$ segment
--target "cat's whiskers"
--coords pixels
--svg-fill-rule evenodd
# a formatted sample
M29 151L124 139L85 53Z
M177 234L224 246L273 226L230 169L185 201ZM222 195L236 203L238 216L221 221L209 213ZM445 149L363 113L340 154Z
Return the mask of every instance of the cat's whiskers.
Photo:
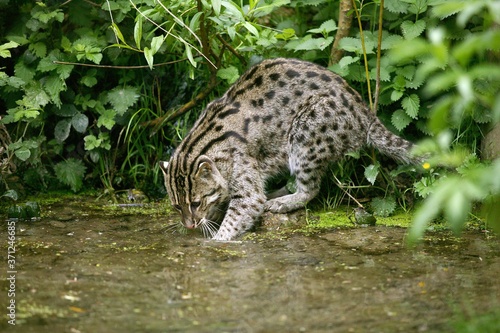
M218 224L215 222L207 219L203 219L199 225L201 229L204 236L204 237L208 238L212 238L217 232L218 228Z
M187 231L187 230L182 223L183 222L177 221L179 222L172 223L166 226L165 230L170 233L174 234L177 232L181 234L185 234Z

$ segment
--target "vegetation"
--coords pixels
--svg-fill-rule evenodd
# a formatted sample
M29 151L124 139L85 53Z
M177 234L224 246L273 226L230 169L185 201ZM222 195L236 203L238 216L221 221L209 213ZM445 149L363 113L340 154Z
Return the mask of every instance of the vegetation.
M0 124L0 193L15 199L12 189L21 193L67 187L76 192L85 187L101 187L112 199L116 190L138 188L154 198L165 195L157 162L168 157L178 142L187 132L204 104L227 89L249 65L264 58L281 56L302 58L322 64L346 78L365 98L373 110L393 131L414 141L423 140L418 152L432 155L420 175L406 167L394 168L391 162L368 151L354 154L332 169L333 181L325 183L325 205L338 204L346 191L355 196L378 197L372 203L373 210L381 216L392 214L398 204L405 210L413 205L414 194L425 199L416 213L411 239L417 239L432 220L443 215L456 231L461 228L477 202L484 202L490 221L500 213L499 159L493 162L479 161L480 145L484 133L500 119L498 52L500 48L499 1L385 0L364 1L300 0L213 0L142 0L86 1L44 2L0 0L0 81L2 118Z

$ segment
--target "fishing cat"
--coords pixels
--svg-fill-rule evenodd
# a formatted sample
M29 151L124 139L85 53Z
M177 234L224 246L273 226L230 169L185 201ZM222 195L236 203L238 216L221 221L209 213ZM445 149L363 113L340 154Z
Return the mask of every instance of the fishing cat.
M348 85L344 79L319 65L295 59L276 58L263 61L251 68L234 83L222 97L209 103L189 133L179 145L169 162L160 162L167 191L174 208L180 212L184 226L188 228L200 228L216 240L231 240L251 228L264 211L283 213L301 208L318 194L321 179L330 163L340 160L347 153L368 145L395 159L405 163L417 162L409 155L412 144L390 132L367 107L358 93ZM269 178L286 172L295 176L297 192L290 194L282 190L266 197L265 184Z

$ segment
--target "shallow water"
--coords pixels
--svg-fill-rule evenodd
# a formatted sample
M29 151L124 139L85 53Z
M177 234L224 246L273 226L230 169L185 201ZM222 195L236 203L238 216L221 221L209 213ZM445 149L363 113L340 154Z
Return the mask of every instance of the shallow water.
M4 278L1 282L1 307L5 313L0 324L0 331L39 332L366 332L448 332L453 315L464 310L479 314L498 309L500 305L500 241L479 231L467 231L460 240L443 232L430 234L422 244L411 250L404 246L405 228L379 226L335 229L308 234L284 225L263 226L240 242L220 243L204 239L197 233L181 234L168 227L178 217L163 214L159 206L146 215L127 208L91 207L80 201L67 200L42 207L44 217L38 222L16 222L15 283L15 297L7 297L11 284ZM15 300L16 327L9 325L7 305L11 298ZM7 221L0 231L0 239L7 240ZM2 240L2 253L7 254L7 244Z

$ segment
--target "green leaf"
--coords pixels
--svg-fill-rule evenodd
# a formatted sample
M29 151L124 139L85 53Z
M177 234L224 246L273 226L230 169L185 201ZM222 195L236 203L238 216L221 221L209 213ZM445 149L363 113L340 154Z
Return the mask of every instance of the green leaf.
M364 177L373 185L379 173L379 165L377 162L376 164L372 164L367 167L365 167Z
M405 128L411 123L412 119L413 118L409 117L405 111L401 109L399 109L392 114L391 121L393 125L398 131L402 131Z
M99 134L99 140L101 140L101 142L100 147L106 150L110 150L111 149L110 138L109 132L102 132L100 133Z
M384 2L384 7L390 12L400 14L406 14L408 11L409 4L405 3L404 1L398 0L387 0L385 1Z
M245 22L244 25L245 28L252 34L257 37L259 37L259 33L257 29L249 22Z
M56 108L54 111L55 114L59 116L66 117L72 117L78 113L78 111L74 104L63 104L60 108Z
M389 72L387 67L381 67L380 70L380 81L383 82L388 82L392 79L391 78L390 72ZM376 69L374 66L370 72L371 77L374 79L375 79L377 75Z
M82 161L72 158L70 158L67 160L59 163L55 165L54 169L57 177L60 182L64 184L70 186L73 192L78 192L81 188L83 184L83 180L86 170L86 168Z
M147 62L151 70L153 69L154 61L154 55L152 51L147 47L145 47L143 51L144 51L144 55Z
M402 75L405 79L410 80L411 80L414 78L416 71L416 67L412 65L411 65L400 68L395 72L399 75Z
M327 38L314 38L308 39L301 43L295 47L295 50L303 50L307 51L312 50L323 50L330 45L333 41L333 37L329 37ZM342 39L343 40L346 38Z
M102 141L103 140L99 139L93 135L86 135L88 136L84 137L84 144L85 150L90 151L92 150L100 147Z
M420 106L420 100L417 94L412 94L409 96L405 97L401 103L403 108L406 112L407 115L414 119L416 119L417 118Z
M67 119L61 119L56 125L54 131L54 136L59 142L63 142L69 137L71 125L71 121Z
M48 93L51 98L53 103L57 106L59 107L61 106L60 93L61 92L66 90L66 83L57 76L50 76L45 79L45 89Z
M33 68L29 67L22 61L20 61L14 66L14 70L15 76L21 79L25 82L29 82L32 81L35 75L35 71Z
M195 31L199 29L199 24L201 15L205 14L203 12L199 12L192 16L189 27L192 31Z
M4 58L8 58L11 57L11 53L9 50L9 49L17 47L19 44L13 41L10 41L10 42L0 45L0 57Z
M103 56L100 48L86 48L85 53L85 55L86 59L87 59L95 63L95 64L99 64L101 61Z
M388 196L384 198L378 197L372 199L371 206L373 210L374 214L382 217L386 217L390 215L395 211L396 207L396 201L394 197L392 196Z
M123 35L121 31L116 23L112 23L111 28L115 34L116 36L120 41L126 45L128 45L125 40Z
M123 115L128 109L130 107L136 103L139 97L139 92L138 94L137 88L129 86L120 86L111 90L107 95L107 101L111 104L118 115Z
M281 40L285 40L286 41L291 39L296 36L296 33L294 29L292 28L284 28L282 32L275 35L276 38Z
M340 58L339 65L342 67L346 67L351 64L353 63L357 63L358 62L360 58L359 57L345 56L341 59Z
M426 26L426 21L422 20L419 20L415 22L414 23L410 21L404 21L401 25L402 32L405 39L407 40L411 40L421 35L424 30L425 30Z
M157 37L153 37L151 43L151 51L153 55L156 54L162 45L164 41L165 40L163 36L155 36Z
M20 160L24 162L24 161L28 160L31 155L31 150L25 147L21 147L20 149L15 150L14 155Z
M212 0L212 7L216 16L219 16L221 11L221 0Z
M64 51L68 53L72 52L72 44L70 40L65 36L62 36L61 39L61 46Z
M66 80L70 75L74 67L73 65L57 65L56 72L61 80Z
M94 76L89 76L87 75L83 77L82 78L80 82L84 85L88 87L92 87L97 84L98 81L96 77Z
M29 101L30 105L37 107L42 107L50 103L51 99L49 96L42 87L41 83L39 82L32 82L29 87L26 88L25 93L24 100Z
M390 35L382 39L381 49L384 50L389 50L393 48L404 40L403 39L400 35Z
M0 86L7 85L17 90L18 89L25 85L25 81L20 78L13 76L12 77L0 78ZM1 76L1 71L0 74Z
M134 28L134 38L137 48L140 49L141 47L141 42L143 31L143 21L142 16L138 16Z
M75 130L80 133L84 133L88 127L89 121L88 117L84 114L83 113L79 113L72 117L71 122L72 125Z
M439 2L433 7L432 12L433 16L439 17L439 18L443 19L453 15L461 11L466 7L467 7L467 2L463 1L442 1L440 4Z
M42 72L46 72L51 71L57 68L59 66L53 63L54 59L55 61L54 57L48 56L41 59L36 69Z
M7 191L0 197L6 197L12 199L13 201L17 201L18 199L18 192L12 189Z
M115 124L116 122L114 119L116 114L116 110L106 110L102 111L100 116L98 119L97 125L98 127L103 126L109 130L111 130Z
M240 9L231 2L229 1L222 1L221 4L226 9L225 14L233 20L237 22L244 22L245 20L243 14Z
M350 52L354 52L358 54L363 54L363 49L361 41L361 39L357 38L349 37L345 37L341 39L339 43L339 47L344 50ZM367 38L366 40L365 38L365 43L366 53L368 54L372 54L374 53L373 49L375 44L374 45L373 41Z
M12 118L8 117L3 118L3 123L19 122L21 120L25 120L27 121L31 119L35 119L40 115L40 111L36 109L25 109L21 107L17 107L19 108L9 109L7 112L9 116L12 116Z
M404 92L399 90L393 90L391 94L391 99L392 101L396 101L400 99L404 94Z
M188 59L192 66L196 68L197 66L197 64L195 60L194 59L192 52L191 45L190 45L187 43L185 43L185 47L186 55Z
M226 80L228 84L231 84L235 82L239 77L239 73L238 69L234 66L230 66L228 67L219 69L217 73L217 77Z
M47 11L46 7L41 10L37 10L37 8L35 8L32 12L33 17L37 19L41 22L46 24L53 19L54 19L59 22L63 22L64 18L64 14L61 9L59 9L52 11ZM40 3L37 4L40 5Z
M289 0L274 0L270 1L254 1L257 3L257 7L254 9L250 11L249 15L254 14L252 16L256 17L260 17L268 15L275 9L289 4L292 2ZM313 1L314 0L308 0L307 4Z
M330 20L323 22L319 28L311 29L307 31L310 33L314 33L326 35L330 32L337 30L337 26L334 20L332 19L330 19Z
M44 42L37 42L29 45L29 49L39 58L43 58L46 56L47 52L47 48Z

